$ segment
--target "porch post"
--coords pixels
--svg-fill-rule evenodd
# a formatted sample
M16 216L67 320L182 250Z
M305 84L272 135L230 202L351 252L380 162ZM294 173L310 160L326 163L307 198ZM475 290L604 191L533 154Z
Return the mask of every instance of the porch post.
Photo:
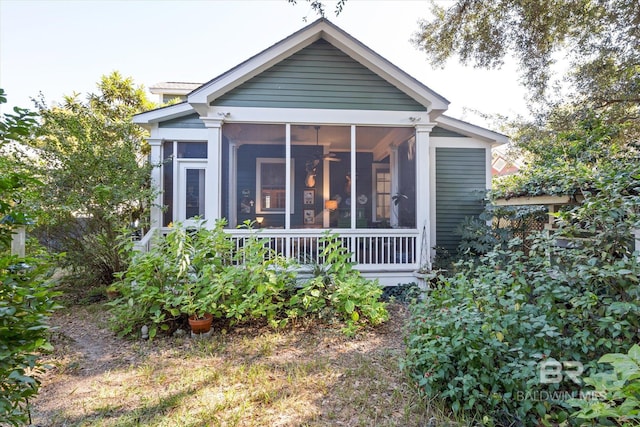
M425 124L416 124L416 148L415 152L416 170L416 227L420 235L417 240L416 249L417 253L416 260L419 264L426 262L430 268L431 264L432 251L430 243L431 239L431 224L430 211L431 207L429 179L430 175L430 133L435 125L434 123L429 123ZM426 238L422 239L422 233L426 233Z
M205 216L208 221L206 227L213 227L216 220L220 219L221 215L221 169L222 171L221 162L222 152L221 147L223 118L201 117L207 129L207 164L205 182L206 195L205 196Z
M391 195L394 196L398 195L399 191L399 182L398 159L398 148L396 144L391 144L389 148L390 149L389 162L390 167ZM399 206L394 199L393 201L392 199L390 209L390 223L391 227L396 228L399 224Z
M229 191L228 190L229 198L229 208L228 217L229 227L233 228L237 227L237 150L237 145L235 141L230 141L229 144L228 173Z
M151 188L156 189L158 193L154 196L150 210L150 227L162 227L162 212L161 208L163 204L162 191L163 193L162 180L162 169L160 165L162 161L162 139L152 139L150 138L146 140L150 146L150 152L149 161L152 166L151 173Z

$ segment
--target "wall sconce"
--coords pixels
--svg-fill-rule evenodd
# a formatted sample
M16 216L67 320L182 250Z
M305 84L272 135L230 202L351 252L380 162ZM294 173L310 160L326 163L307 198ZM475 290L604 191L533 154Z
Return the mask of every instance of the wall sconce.
M264 220L264 217L260 216L258 216L255 218L257 225L258 223L258 228L261 228Z
M338 208L338 204L337 200L326 200L325 203L325 209L332 211L337 209Z

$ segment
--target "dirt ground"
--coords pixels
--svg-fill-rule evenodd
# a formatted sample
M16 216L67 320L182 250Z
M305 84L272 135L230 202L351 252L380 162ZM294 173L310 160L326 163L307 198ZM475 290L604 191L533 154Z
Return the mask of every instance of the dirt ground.
M364 331L354 338L345 338L337 328L315 324L298 325L276 332L260 326L243 326L228 331L218 329L206 343L186 337L168 337L149 341L120 339L107 328L107 313L103 304L65 308L52 317L54 353L47 357L52 367L43 378L41 391L31 407L33 425L44 427L65 426L182 425L188 426L225 425L257 426L270 425L424 425L432 418L397 366L404 352L404 325L408 315L406 307L397 303L390 306L391 320L380 327ZM181 381L190 383L189 374L203 365L216 373L216 378L203 384L208 396L228 394L229 388L235 388L238 400L221 402L206 407L208 415L196 415L202 406L163 395ZM156 399L154 409L150 409L149 399ZM150 393L152 397L141 397L141 390ZM252 370L261 373L253 379Z

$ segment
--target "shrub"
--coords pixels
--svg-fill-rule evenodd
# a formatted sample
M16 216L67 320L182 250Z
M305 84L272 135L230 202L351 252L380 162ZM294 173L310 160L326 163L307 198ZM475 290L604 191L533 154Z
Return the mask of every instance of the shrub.
M133 254L129 268L118 276L120 280L114 284L122 296L110 303L114 316L112 320L112 328L122 336L131 334L145 324L149 324L149 335L153 338L159 329L169 330L168 323L179 319L182 314L200 314L213 311L215 307L211 299L211 289L210 276L230 262L229 258L231 242L226 238L223 229L225 221L218 221L213 230L209 230L201 225L193 229L188 229L177 223L166 237L157 236L150 251ZM133 248L129 245L123 250L131 252Z
M122 335L131 334L145 324L150 324L149 331L150 337L154 337L160 329L169 330L169 322L179 320L189 309L210 312L216 317L229 320L232 324L249 321L264 320L272 327L283 327L290 319L315 315L325 318L336 318L345 323L344 332L351 335L364 324L378 325L389 317L384 304L379 300L382 290L376 282L363 279L349 262L350 256L335 236L326 235L319 244L323 249L321 256L325 262L319 269L320 273L297 288L297 272L299 267L294 261L286 259L269 247L269 240L260 238L259 232L250 232L238 249L224 230L224 222L220 220L212 231L201 227L189 231L179 224L163 239L158 239L149 252L136 254L127 270L117 284L122 296L110 303L114 315L112 326ZM251 228L251 223L245 223L244 227Z
M218 315L232 320L232 323L239 323L244 321L264 319L273 327L282 326L287 323L286 314L287 302L291 293L295 287L295 265L269 247L269 240L260 238L258 233L251 233L245 241L243 245L235 254L230 264L216 272L210 270L211 295L215 302ZM251 228L250 223L245 223L244 227Z
M594 373L584 379L585 383L591 386L592 390L586 390L581 399L571 399L568 403L579 409L571 415L589 425L598 425L635 426L640 425L640 347L636 344L631 347L627 354L613 353L602 356L598 362L609 364L613 368L611 371Z
M14 426L27 424L28 414L28 399L36 395L39 389L40 382L38 376L44 372L45 367L39 359L38 352L52 348L47 340L49 327L46 319L57 307L53 298L59 294L52 291L42 277L46 266L41 261L33 259L20 259L14 256L5 255L0 258L0 419Z
M351 261L351 254L342 244L337 235L327 231L319 242L321 250L320 256L323 262L314 266L312 271L313 277L304 283L290 302L291 310L301 316L314 315L324 318L336 317L347 323L342 332L348 335L353 335L361 325L366 323L377 325L389 319L385 303L380 300L383 291L378 282L369 280L361 276L359 271L355 270Z
M549 418L565 419L567 403L540 400L532 391L565 389L575 391L571 383L541 385L538 376L538 363L547 358L581 361L587 369L606 351L617 351L634 336L640 325L640 290L638 286L640 266L634 258L623 258L613 262L604 262L589 249L560 250L552 246L548 239L539 236L531 239L531 248L528 255L513 249L523 244L518 238L510 243L511 248L493 250L478 262L458 265L460 272L432 291L429 299L413 306L404 367L425 394L442 397L454 412L463 412L488 424L509 425L535 425Z

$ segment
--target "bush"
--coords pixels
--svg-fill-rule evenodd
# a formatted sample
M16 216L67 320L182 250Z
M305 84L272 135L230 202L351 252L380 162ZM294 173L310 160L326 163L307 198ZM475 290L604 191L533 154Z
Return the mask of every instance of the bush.
M538 365L543 359L553 358L564 361L581 361L588 369L606 351L617 351L634 337L640 325L640 289L638 285L640 266L634 257L605 262L587 248L568 251L555 248L548 239L539 236L531 239L531 248L528 255L513 249L523 244L518 238L510 243L511 249L491 251L476 264L470 262L457 266L461 272L445 281L431 292L430 298L413 306L404 367L425 394L442 397L454 412L467 414L488 424L507 425L536 425L544 420L567 418L567 403L540 400L532 391L575 390L575 386L570 383L543 385L539 383Z
M210 288L212 298L215 303L217 316L229 319L234 323L253 320L264 319L273 327L283 326L287 323L286 314L287 303L296 283L295 265L289 260L278 254L270 248L268 239L261 239L257 233L252 233L244 242L243 246L236 252L231 263L211 275ZM245 227L250 227L249 223L245 223Z
M269 247L269 240L260 238L259 232L251 232L238 248L228 234L224 232L224 221L219 221L212 230L201 227L190 230L178 225L164 238L157 239L149 252L136 254L127 270L117 284L122 297L110 303L114 314L112 326L121 335L128 335L138 330L143 324L148 324L150 337L154 337L160 329L169 330L171 322L180 321L184 314L209 312L219 319L227 319L233 324L249 321L263 320L273 327L283 327L292 318L315 316L337 319L345 323L344 333L351 335L364 324L377 325L389 318L384 303L378 300L383 290L376 283L365 279L354 270L349 260L350 256L335 236L326 235L319 243L325 262L319 274L297 288L297 272L300 266L278 254ZM247 223L243 226L250 228L251 224Z
M354 334L363 324L368 323L375 326L389 319L385 303L380 300L383 292L377 281L368 280L361 276L359 271L355 270L350 260L352 255L342 244L337 235L327 232L319 242L319 246L322 250L320 254L323 264L315 265L312 272L313 277L302 285L290 302L291 309L298 316L305 316L314 315L323 318L337 318L345 322L344 333L350 336Z
M36 395L39 389L40 382L38 376L44 372L45 366L40 362L38 352L52 348L47 340L49 327L46 319L57 307L53 299L57 295L43 279L45 266L41 261L33 259L20 259L14 256L5 255L0 258L0 418L10 424L15 426L27 424L28 414L28 399Z
M640 426L640 347L636 344L631 347L627 354L614 353L603 355L597 363L612 365L612 371L594 373L584 379L585 383L591 386L592 390L586 390L582 397L567 402L580 409L571 415L590 425Z

